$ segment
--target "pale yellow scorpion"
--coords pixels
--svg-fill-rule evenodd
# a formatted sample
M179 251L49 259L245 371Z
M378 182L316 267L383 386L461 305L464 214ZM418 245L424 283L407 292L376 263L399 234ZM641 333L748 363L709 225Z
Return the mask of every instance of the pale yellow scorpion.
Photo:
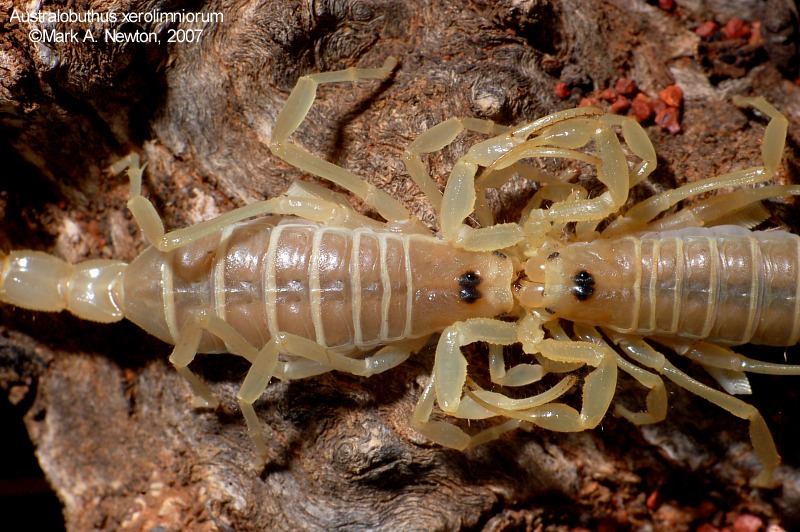
M413 415L413 426L431 440L458 450L493 439L516 427L534 425L557 431L579 431L597 426L609 408L620 369L649 390L644 411L636 413L618 404L615 413L637 424L660 422L668 411L664 377L749 422L752 442L765 467L753 483L767 486L780 460L765 420L754 407L730 395L751 391L745 372L799 375L800 366L765 363L741 356L728 347L747 343L790 346L800 339L800 237L784 231L752 232L740 226L746 221L765 217L761 199L800 194L800 186L758 185L772 177L781 161L788 121L763 98L738 98L769 117L762 148L763 165L706 179L658 194L619 214L632 187L646 178L656 166L656 154L644 130L633 120L591 108L568 109L513 128L474 118L452 118L422 133L405 151L406 169L437 212L442 232L436 236L411 216L399 201L348 171L287 141L309 112L319 84L385 78L393 72L397 61L390 57L381 68L355 68L300 77L271 130L270 150L288 163L343 187L387 220L381 223L356 212L342 195L316 184L295 182L284 195L242 207L210 221L167 233L153 205L141 195L142 170L136 155L126 159L113 170L129 167L131 199L127 205L151 246L130 264L109 260L91 260L73 265L40 251L15 251L1 256L0 301L40 311L68 310L81 318L107 323L127 318L174 347L170 360L206 407L218 404L208 387L187 368L197 353L233 353L252 364L236 397L260 454L265 452L264 437L253 406L272 378L297 379L335 370L367 376L395 367L439 333L432 374ZM467 375L468 364L461 347L478 341L487 343L491 382L505 386L522 386L539 381L548 373L565 374L554 386L523 400L479 388ZM503 186L515 174L540 184L517 223L494 224L484 190ZM420 158L449 144L464 130L490 135L456 162L442 194ZM568 159L589 165L605 190L592 197L567 174L553 176L522 161L534 158ZM696 381L670 363L661 350L685 356L703 366L726 392ZM435 402L445 414L464 419L505 418L501 423L471 435L452 423L429 420ZM574 369L591 367L583 382L581 411L557 400L577 382ZM671 214L661 215L682 200L711 190L752 186L710 198ZM529 360L507 368L503 347L518 343ZM474 217L477 228L463 222Z

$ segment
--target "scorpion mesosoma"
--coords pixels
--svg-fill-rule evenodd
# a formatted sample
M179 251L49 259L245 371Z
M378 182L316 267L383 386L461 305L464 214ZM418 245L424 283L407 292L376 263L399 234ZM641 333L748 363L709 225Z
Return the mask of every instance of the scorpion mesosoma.
M800 238L784 231L752 232L736 225L765 217L761 199L800 194L800 187L771 185L741 189L706 199L673 214L662 214L685 198L722 188L755 185L769 180L780 163L789 121L762 98L738 98L737 105L751 105L769 117L762 148L763 165L692 183L651 197L620 214L630 189L654 170L657 156L644 130L633 120L588 108L565 110L513 128L473 118L451 118L422 133L405 151L404 161L412 179L428 197L440 219L441 235L430 234L396 199L349 172L287 141L309 113L319 84L385 78L393 72L397 61L390 57L381 68L356 68L301 76L268 135L270 150L286 162L341 186L378 212L387 221L383 224L356 212L343 196L317 184L295 182L283 196L251 204L195 226L166 233L154 206L140 194L143 168L134 154L112 168L116 172L128 167L131 197L128 206L151 246L130 264L94 259L74 265L36 250L1 254L0 301L44 312L66 309L83 318L106 323L126 318L175 347L169 359L190 385L202 406L218 404L208 387L187 368L197 353L233 353L252 363L237 396L249 432L262 455L266 446L253 405L273 377L295 380L335 369L366 376L397 366L439 332L432 374L411 420L423 435L445 446L462 449L496 438L508 430L534 425L557 431L579 431L597 426L610 406L620 369L648 389L645 411L634 412L618 404L614 412L637 424L658 422L667 415L667 395L662 376L748 421L756 453L765 466L753 483L767 486L780 460L765 421L755 408L729 394L750 392L746 372L799 375L800 366L764 363L738 355L728 346L749 343L791 346L800 338ZM487 343L491 381L502 386L522 386L541 380L546 373L566 374L556 385L533 397L518 399L480 388L468 376L462 346L479 341ZM503 185L515 174L540 184L517 223L494 224L483 191ZM444 147L466 130L490 136L457 161L442 193L428 174L421 157ZM558 158L587 164L606 190L592 197L568 175L551 175L522 161L537 158ZM660 351L662 347L701 364L727 393L702 384L676 368ZM464 419L505 418L504 422L471 435L449 422L429 420L435 402L445 414ZM573 370L587 366L580 411L557 400L578 381ZM507 368L502 347L519 343L530 360ZM479 227L463 223L471 215Z

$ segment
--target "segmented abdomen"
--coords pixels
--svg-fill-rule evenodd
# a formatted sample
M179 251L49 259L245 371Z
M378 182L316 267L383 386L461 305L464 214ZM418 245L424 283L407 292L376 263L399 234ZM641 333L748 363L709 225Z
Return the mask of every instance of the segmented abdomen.
M458 251L429 235L397 233L366 228L352 229L325 226L293 218L269 217L232 226L224 231L166 254L149 248L130 265L124 279L125 314L128 319L167 342L174 343L183 325L200 311L211 312L232 326L257 348L263 345L277 332L295 334L344 352L371 349L375 346L420 337L442 329L456 320L474 316L493 316L511 309L510 265L496 256ZM459 298L458 278L464 268L484 271L491 281L505 285L499 304L493 296L471 306ZM202 352L224 352L228 349L216 338L206 333L201 341Z
M735 345L749 343L772 345L795 345L800 339L800 237L782 231L750 232L738 227L725 226L714 228L698 228L566 246L548 266L547 304L562 317L646 336L670 335L709 340L723 344Z

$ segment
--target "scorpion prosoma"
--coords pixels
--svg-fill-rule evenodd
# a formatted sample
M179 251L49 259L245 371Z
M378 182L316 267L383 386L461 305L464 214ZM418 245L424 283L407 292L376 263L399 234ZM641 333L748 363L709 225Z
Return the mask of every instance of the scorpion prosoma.
M125 317L175 347L169 359L206 407L218 404L208 387L187 368L197 353L234 353L252 363L237 396L250 434L263 455L265 442L253 404L273 378L296 379L335 370L370 376L399 364L439 332L433 371L411 421L423 435L445 446L461 449L496 438L515 427L535 425L557 431L579 431L597 426L610 406L620 369L648 389L645 411L635 413L618 404L614 412L637 424L658 422L666 416L667 396L662 376L749 422L752 442L765 468L752 482L768 486L780 460L765 420L755 408L729 394L750 392L746 372L799 375L800 366L764 363L738 355L728 346L749 343L790 346L800 339L800 237L783 231L753 232L735 225L766 217L760 200L775 196L800 194L800 186L760 186L708 198L673 214L660 215L683 199L720 188L753 185L769 180L780 163L789 121L762 98L738 98L737 105L751 105L769 117L762 148L763 165L703 180L660 193L619 214L631 188L654 171L657 156L644 130L633 120L590 108L568 109L517 127L501 127L488 120L451 118L422 133L405 151L404 160L411 177L428 197L440 220L441 235L430 234L397 200L351 173L287 141L307 115L319 84L385 78L393 72L397 61L390 57L381 68L355 68L300 77L271 130L270 151L292 165L333 182L363 200L387 221L383 224L356 212L343 196L316 184L295 182L283 196L251 204L195 226L166 233L154 206L141 195L142 168L134 154L114 167L114 172L129 167L131 199L127 205L151 246L129 265L118 261L92 260L73 265L39 251L16 251L1 256L0 301L44 312L66 309L85 319L111 323ZM467 377L467 362L460 347L479 341L487 343L491 381L503 386L522 386L541 380L546 373L566 374L556 385L533 397L518 400L480 388ZM540 185L517 223L494 224L483 191L500 187L516 173ZM490 136L457 161L442 193L425 169L421 156L447 146L465 129ZM590 198L585 188L521 162L532 157L569 159L590 165L605 191ZM695 381L668 361L657 345L701 364L727 393ZM505 418L505 422L471 435L449 422L429 420L435 401L445 414L464 419ZM586 365L591 369L584 380L581 411L557 400L578 381L573 371ZM506 368L503 346L520 343L529 361ZM479 228L463 223L473 213ZM629 161L617 130L633 155Z

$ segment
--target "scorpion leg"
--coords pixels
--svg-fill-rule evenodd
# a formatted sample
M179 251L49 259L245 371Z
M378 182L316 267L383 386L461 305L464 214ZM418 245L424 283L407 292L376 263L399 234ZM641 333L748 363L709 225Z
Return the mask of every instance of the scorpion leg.
M446 328L441 334L436 351L433 371L440 376L435 387L437 401L444 412L453 413L458 409L467 375L467 362L460 347L479 341L500 345L510 345L517 342L516 324L485 318L474 318L469 320L456 323Z
M503 386L525 386L540 381L546 372L540 364L519 364L507 370L505 366L505 361L503 353L503 346L493 344L489 346L490 377L491 382Z
M520 422L526 422L549 430L563 432L576 432L596 427L601 421L609 407L615 388L617 369L615 354L609 346L595 344L591 342L560 342L546 338L539 346L539 351L543 356L564 362L576 362L596 367L586 378L583 390L582 407L580 412L565 404L551 401L534 407L520 410L504 404L507 399L499 401L467 390L466 396L478 405L495 414ZM470 445L473 440L467 440L458 434L464 432L459 429L441 422L436 422L431 427L423 427L423 434L438 442L451 441L460 445ZM427 409L418 406L419 416L415 411L415 422L426 421ZM562 381L567 389L572 385L573 378L568 377ZM474 437L484 441L488 435L478 434ZM457 410L453 415L459 415Z
M486 188L500 186L514 174L509 171L496 173L493 180L483 179L476 185L475 176L479 166L487 166L487 174L497 170L504 170L526 157L561 157L585 160L596 165L602 160L571 149L556 147L535 147L530 150L521 149L532 141L526 141L526 135L539 130L527 125L476 144L454 164L444 191L440 219L443 238L461 248L476 251L496 250L512 246L522 240L524 236L519 224L502 224L474 229L464 224L463 220L476 210L485 224L490 219L484 198L478 199L478 190L483 194ZM548 122L556 125L570 120L573 115L578 116L597 114L597 109L556 113L531 124ZM615 134L613 140L620 146ZM504 164L498 163L505 159ZM608 143L603 143L606 149Z
M627 373L649 390L646 400L646 408L644 412L635 413L621 405L616 405L615 410L616 414L636 424L645 424L661 422L666 416L668 403L665 385L661 378L634 365L615 352L614 357L617 368ZM575 324L574 329L576 336L585 341L589 341L605 347L611 348L596 328L580 324ZM610 335L612 342L614 337Z
M545 338L540 318L530 314L519 323L519 339L525 352L534 354L547 371L562 372L571 371L584 365L596 368L585 377L581 413L564 404L553 403L519 414L507 412L507 417L517 417L550 430L565 432L579 431L594 427L600 422L607 411L613 397L617 378L617 360L615 351L594 331L577 327L577 331L584 334L584 340L573 340L562 331L557 321L545 323L546 327L552 338Z
M552 387L541 393L521 399L512 399L500 393L482 389L468 377L467 382L468 386L465 390L466 394L462 399L457 411L451 414L455 417L476 420L499 416L503 417L510 411L522 412L531 411L536 408L553 402L567 392L577 381L577 377L573 375L568 375Z
M510 419L501 424L486 429L473 436L468 435L465 431L451 423L443 421L430 421L436 394L435 389L437 380L436 371L434 370L427 385L420 397L412 417L412 426L421 434L430 440L440 445L451 448L461 450L499 438L503 434L524 425L524 421L516 419Z
M634 412L619 404L615 405L615 414L637 425L657 423L666 418L668 403L666 388L662 378L638 367L617 354L616 359L618 368L631 376L643 386L649 389L645 402L646 407L644 412Z
M497 135L509 129L503 126L499 126L492 121L472 118L451 118L432 127L418 136L404 151L403 160L408 171L413 180L426 195L439 216L441 209L442 195L436 183L428 173L421 159L421 155L440 150L454 141L457 136L465 130L492 135Z
M207 385L192 372L188 367L197 354L203 331L207 331L221 339L225 344L228 352L242 356L252 363L256 361L258 350L246 341L243 336L221 319L206 312L198 312L193 319L184 324L176 341L174 349L169 358L179 374L187 380L196 396L195 406L215 408L218 404L218 400L214 397Z
M279 114L273 127L269 148L277 156L293 166L339 185L359 197L368 205L376 209L383 218L391 222L408 222L411 217L403 205L393 197L349 171L325 160L288 140L306 117L316 96L317 87L321 84L372 79L385 79L391 74L397 63L396 58L388 57L381 68L349 68L344 70L306 75L299 79Z
M145 165L139 166L139 158L137 154L132 154L112 166L112 171L123 163L127 165L130 179L130 199L127 205L149 244L165 252L187 245L245 219L271 214L292 215L322 223L347 227L358 227L375 223L356 212L351 207L329 195L321 195L318 190L300 185L289 190L287 194L267 200L252 203L195 225L166 233L162 221L153 204L141 194L141 181Z
M627 198L631 181L650 171L640 168L634 176L630 176L626 158L616 133L610 125L593 118L599 111L590 109L573 117L562 114L560 119L540 130L532 129L541 135L528 140L514 138L518 131L526 131L527 125L514 131L500 135L476 145L454 165L443 195L441 218L442 236L448 241L459 247L472 250L490 250L501 249L519 242L524 236L533 241L541 240L550 230L551 225L575 221L596 223L617 211ZM476 229L464 225L462 221L476 209L483 212L482 201L477 200L477 191L500 186L511 177L513 172L503 171L516 164L522 159L533 157L556 157L582 161L596 167L598 178L608 189L597 198L565 201L555 204L548 209L531 211L520 228L520 224L504 224ZM591 140L597 145L598 157L574 150ZM477 185L475 179L478 166L487 166L486 171ZM636 147L646 157L651 157L641 146ZM643 164L643 168L651 168L652 164Z
M710 197L670 215L662 217L646 226L647 231L659 232L690 227L729 225L736 225L751 228L765 220L770 216L770 211L763 206L762 201L774 197L787 195L800 195L800 185L771 185L755 188L750 188Z
M294 181L286 192L285 196L298 200L321 201L339 207L328 222L333 222L338 226L352 229L365 228L372 228L378 231L385 230L388 225L356 212L344 196L317 183L302 181ZM394 224L391 229L406 233L415 233L430 235L430 231L426 228L415 224L401 224ZM341 212L347 213L342 217Z
M624 216L613 221L603 233L604 238L648 229L648 223L661 213L683 200L699 194L727 187L735 187L751 185L762 182L770 177L763 166L756 166L748 169L708 178L660 193L641 202L632 207ZM721 207L715 215L718 217L732 212L720 203Z
M395 347L380 350L374 355L361 359L354 359L341 354L332 349L321 346L315 342L292 334L278 333L259 351L236 396L248 426L248 432L254 440L260 452L264 455L266 449L260 423L253 407L254 403L265 391L272 377L277 374L278 358L279 354L284 353L291 356L306 358L318 363L293 367L286 365L282 374L283 378L305 377L333 369L361 376L370 376L390 369L400 364L408 358L410 351Z
M746 357L726 347L707 342L689 342L676 339L665 338L657 341L681 355L702 365L711 376L731 395L740 394L751 394L751 388L745 372L775 375L800 375L800 365L779 364L764 362Z
M520 409L515 406L516 401L501 397L493 398L487 391L480 395L469 391L459 410L460 418L481 419L490 415L500 415L517 419L517 425L513 424L514 419L480 433L469 440L468 445L473 445L494 439L525 422L556 431L579 431L595 426L606 412L613 392L616 373L612 368L611 357L597 365L606 365L602 370L607 374L597 381L589 381L596 378L595 372L588 377L583 399L584 408L580 414L569 406L551 402L564 392L556 389L559 385L571 386L575 377L568 376L552 390L554 397L544 397L549 391L540 395L545 399L532 408ZM636 366L614 352L613 363L650 390L646 400L647 410L643 412L635 413L620 405L616 406L615 413L636 424L655 423L665 419L667 408L666 389L662 379ZM595 330L577 325L576 335L588 340L605 350L610 348ZM466 446L466 433L462 436L449 427L433 426L429 432L436 436L448 437ZM552 348L544 350L549 358L572 363L585 357L559 353ZM600 403L601 408L586 409L587 404ZM627 348L635 350L640 346L632 347ZM427 407L429 416L431 405ZM418 410L423 411L418 405Z
M205 383L190 370L188 366L194 358L197 352L203 330L202 325L197 321L191 321L183 327L169 359L178 372L189 384L195 395L193 406L198 407L216 408L219 402Z
M534 342L537 351L546 358L559 362L591 365L596 368L586 378L583 391L583 404L581 413L564 404L550 402L568 389L574 381L565 378L562 386L550 396L543 396L545 404L519 406L512 400L498 396L467 392L468 399L496 415L506 416L510 421L471 437L459 428L449 423L429 420L433 405L434 397L444 412L457 417L475 418L488 417L486 413L470 404L462 408L462 391L467 378L466 371L467 363L459 347L478 341L485 341L491 344L508 345L519 341L517 328L515 324L486 319L474 319L454 324L443 332L438 345L431 380L419 401L413 419L414 426L425 436L443 445L455 448L464 448L475 443L492 439L527 422L555 431L579 431L596 426L605 414L613 396L616 373L615 354L609 346L585 342L562 342L548 338ZM439 375L447 376L441 382Z
M403 156L404 162L411 177L429 199L439 216L441 213L442 195L436 184L427 171L421 159L421 155L437 151L452 143L459 134L466 130L494 136L472 147L467 156L467 160L477 166L489 166L499 153L507 152L525 141L526 136L517 130L511 132L509 127L497 125L494 121L463 117L449 119L434 126L418 136L406 149ZM530 167L521 168L516 165L512 165L507 168L488 173L475 181L475 187L478 192L483 192L487 188L498 188L508 181L517 170L532 179L544 178L543 174ZM479 194L476 199L475 212L481 225L489 226L494 224L483 194ZM576 115L575 109L551 115L546 122L548 126L561 120L567 120ZM577 115L593 114L595 110L581 109ZM535 127L525 134L530 135L538 131ZM491 174L492 180L486 179Z
M248 432L256 444L260 457L266 454L265 440L253 404L264 391L272 377L279 374L285 378L308 375L308 369L313 374L334 369L364 376L376 374L401 364L411 353L396 346L380 350L376 354L361 360L350 358L310 340L281 332L265 344L260 350L253 346L237 331L225 321L202 311L191 321L183 327L170 360L179 372L189 383L196 395L203 399L202 406L215 407L218 403L208 388L188 367L196 355L202 332L207 331L224 341L227 351L244 357L252 364L237 394L237 398L248 428ZM278 370L279 362L278 358L281 353L310 359L317 363L316 367L308 365L300 372L295 366L294 371Z
M773 106L762 97L748 98L738 96L733 99L738 106L749 105L762 112L770 118L764 133L761 150L763 165L700 180L659 194L639 203L630 209L627 213L610 224L603 235L607 236L647 229L648 223L661 213L683 200L697 195L722 188L748 186L763 182L773 177L780 163L783 154L788 127L788 120ZM716 201L707 203L702 207L698 207L697 211L707 211L699 220L692 218L695 225L701 225L704 217L706 221L729 215L742 208L741 202ZM686 226L691 225L691 221L685 221ZM681 225L673 225L675 229Z
M532 422L550 430L572 432L593 428L598 425L607 412L615 390L617 377L617 367L615 354L611 348L605 345L598 345L592 342L582 342L576 341L566 344L552 340L543 340L540 351L543 356L552 360L564 362L582 362L595 368L585 379L580 413L562 404L560 413L556 404L541 407L541 418Z
M500 426L487 429L483 432L471 437L460 428L448 422L429 420L435 402L438 402L444 411L456 416L461 402L461 394L467 378L467 362L460 350L461 346L478 341L485 341L491 344L508 345L516 343L516 328L514 324L481 318L474 318L463 322L458 322L448 328L441 334L435 357L434 367L429 381L419 400L412 417L412 424L416 430L429 439L441 445L456 449L464 449L472 445L497 438L503 433L518 427L523 423L518 420L510 420ZM440 381L439 374L447 376Z
M656 155L647 135L638 123L630 119L608 115L598 116L600 111L590 108L571 114L564 112L555 114L475 146L465 158L484 164L488 168L474 185L478 191L502 186L516 172L527 178L545 184L540 193L555 185L563 189L554 194L560 200L549 209L532 212L533 203L523 210L528 221L526 232L530 238L536 239L547 233L551 225L556 233L567 222L578 221L576 232L584 236L594 231L600 220L617 211L627 198L628 190L649 175L656 168ZM608 188L599 198L587 199L580 194L583 188L540 173L520 163L521 158L555 157L585 162L595 167L598 179ZM612 126L620 126L625 143L642 162L629 171L626 159ZM490 218L484 197L478 197L473 205L483 224ZM598 148L598 157L574 150L593 140ZM523 134L516 147L508 148L506 137ZM542 193L531 201L541 201ZM506 152L497 158L498 151ZM495 160L486 160L491 155Z
M492 181L482 181L481 185L476 185L475 177L479 166L491 167L498 159L498 153L510 153L540 128L579 116L589 116L600 112L594 108L559 112L514 130L499 135L475 145L455 163L446 184L441 203L440 218L442 235L444 239L463 249L482 251L502 249L518 243L524 237L518 224L502 224L474 229L462 223L476 208L484 224L491 220L483 198L478 202L477 192L489 187L500 186L514 174L509 171L497 173L501 177ZM464 127L487 133L496 126L488 122L456 119L440 124L441 130L432 127L432 137L422 139L429 142L428 148L437 147L454 138ZM573 150L562 150L568 156L591 157ZM520 157L497 169L502 170L515 163ZM553 156L552 152L541 156Z
M348 357L343 357L356 363L347 363L347 367L340 366L335 367L321 360L310 359L297 356L290 360L280 362L277 370L276 368L275 376L280 379L291 380L300 379L321 374L336 369L363 376L368 376L382 372L392 368L406 360L413 353L417 352L428 339L423 337L423 342L413 341L385 346L369 357L355 359Z
M628 187L629 189L646 179L655 169L657 165L657 155L650 139L643 127L636 121L631 118L613 114L605 114L597 119L609 125L618 126L621 128L623 139L631 151L642 161L634 167L630 173Z
M762 487L771 487L775 484L773 473L779 464L780 460L775 444L764 418L755 407L728 394L710 387L692 378L671 364L666 357L641 339L631 338L618 334L613 339L627 355L637 362L656 371L681 387L703 398L736 416L749 422L749 433L756 454L764 465L764 470L751 480L752 485Z

